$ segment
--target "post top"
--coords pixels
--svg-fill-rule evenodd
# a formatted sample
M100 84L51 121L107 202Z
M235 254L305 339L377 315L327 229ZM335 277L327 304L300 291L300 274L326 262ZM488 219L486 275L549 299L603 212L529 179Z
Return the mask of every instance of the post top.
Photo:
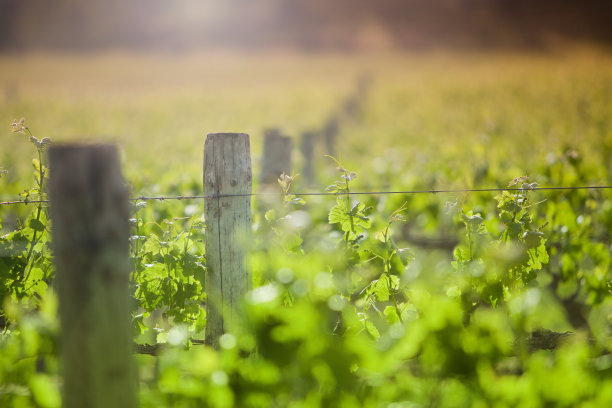
M209 133L207 134L207 138L228 137L244 137L248 138L248 134L239 132L219 132L217 133Z
M85 150L108 149L117 149L117 145L115 143L105 142L57 142L59 143L54 143L49 146L49 150L63 151L74 150Z
M72 160L91 160L92 157L99 157L108 160L110 159L115 160L118 155L118 148L116 144L112 143L88 143L55 143L50 146L48 150L50 158L55 158L60 161L69 158Z

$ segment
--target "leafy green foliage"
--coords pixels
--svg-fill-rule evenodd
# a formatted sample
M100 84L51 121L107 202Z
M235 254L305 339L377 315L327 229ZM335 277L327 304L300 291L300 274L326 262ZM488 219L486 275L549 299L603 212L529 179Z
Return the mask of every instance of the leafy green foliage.
M22 201L37 201L35 205L36 209L13 231L0 237L0 299L10 299L19 301L24 298L38 303L36 299L40 299L51 282L53 274L53 269L49 244L48 214L44 203L40 202L46 200L45 188L48 169L43 163L43 152L51 141L47 137L40 141L34 137L25 123L24 119L14 121L11 125L13 132L29 136L31 142L36 146L38 158L32 161L34 172L35 186L21 193ZM7 328L8 321L0 309L0 328Z
M201 306L205 298L204 292L205 260L203 255L197 255L203 253L202 236L203 221L188 218L168 220L164 220L160 223L153 223L148 235L141 235L143 227L139 218L134 218L137 229L136 234L132 236L133 246L132 256L135 267L132 279L135 289L134 295L142 309L138 327L142 328L141 323L151 312L162 310L164 318L171 319L174 324L186 324L192 332L202 330L205 313ZM178 231L176 223L189 223L185 231Z
M513 193L506 191L496 197L497 202L497 214L502 226L502 232L497 239L489 238L484 219L480 214L462 213L460 217L466 229L466 242L455 248L453 266L465 279L461 289L455 286L452 295L461 297L463 305L469 316L478 306L486 304L495 307L511 299L517 289L528 287L549 259L545 236L541 230L545 225L534 229L533 222L533 206L541 203L531 204L529 194L535 185L524 183L519 191ZM509 187L516 185L518 180L514 180ZM525 178L519 178L520 182Z
M341 180L329 186L326 191L338 194L336 200L336 205L332 207L329 213L328 220L330 224L337 224L344 235L344 240L346 244L357 246L359 241L364 237L363 233L371 227L371 223L368 216L372 209L361 202L355 202L351 201L350 190L350 182L356 178L358 174L346 170L338 160L332 158L338 165L337 169L342 173Z

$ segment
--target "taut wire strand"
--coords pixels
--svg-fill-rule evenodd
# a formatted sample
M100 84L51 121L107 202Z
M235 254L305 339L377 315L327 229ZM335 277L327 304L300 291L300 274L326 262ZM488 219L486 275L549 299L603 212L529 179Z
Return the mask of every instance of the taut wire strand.
M577 186L573 187L556 187L510 188L485 188L463 189L437 189L417 190L395 191L362 191L340 192L314 192L292 193L289 194L297 197L302 196L326 196L349 195L382 195L403 194L407 195L414 194L450 194L511 191L545 191L576 190L597 190L612 189L612 186ZM280 192L268 192L264 193L234 194L212 195L174 196L141 196L129 198L132 201L149 201L156 200L160 201L173 200L210 199L215 198L265 196L274 196L279 197L284 195ZM49 203L49 200L14 200L0 202L0 205L27 204Z

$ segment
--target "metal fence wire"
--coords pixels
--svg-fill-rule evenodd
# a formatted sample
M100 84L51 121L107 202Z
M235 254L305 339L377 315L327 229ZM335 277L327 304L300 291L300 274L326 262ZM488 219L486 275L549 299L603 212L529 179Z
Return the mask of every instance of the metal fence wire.
M293 192L289 194L296 197L305 196L371 195L399 195L428 194L450 194L473 193L514 191L518 192L535 191L603 190L612 189L612 186L605 185L603 186L582 186L566 187L562 186L544 187L526 187L490 188L456 189L437 189L393 191L361 191L339 192ZM232 197L260 197L264 196L273 197L282 197L284 194L280 192L258 192L260 193L238 194L204 195L176 196L145 196L143 195L130 198L131 201L151 201L182 200L205 199L214 199ZM0 205L31 204L48 203L51 200L13 200L0 202Z

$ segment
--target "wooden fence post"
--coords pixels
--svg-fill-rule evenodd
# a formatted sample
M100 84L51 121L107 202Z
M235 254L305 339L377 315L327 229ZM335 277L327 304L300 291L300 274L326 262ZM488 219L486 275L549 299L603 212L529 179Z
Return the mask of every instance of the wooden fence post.
M265 132L263 150L260 182L262 185L273 184L275 185L279 177L283 172L289 176L292 170L291 161L292 141L289 137L281 135L278 129L270 129Z
M307 185L313 184L314 178L314 169L313 160L314 152L315 134L311 131L307 131L302 134L300 142L300 149L303 159L302 173L305 181Z
M323 131L325 138L326 154L334 156L336 155L337 144L337 140L339 129L339 119L333 115L327 122L325 126Z
M207 268L206 275L207 307L207 322L205 336L206 344L218 348L218 338L238 323L240 310L245 295L252 285L252 280L250 271L246 264L246 256L251 234L251 205L252 177L249 135L240 133L217 133L208 135L205 142L204 157L204 194L222 197L205 198L206 239L205 244Z
M57 274L61 328L61 365L63 369L63 404L64 408L100 407L114 407L131 408L137 406L137 377L132 358L132 334L130 320L129 274L129 222L128 191L121 174L117 151L114 145L86 145L70 144L50 147L50 190L53 244Z

